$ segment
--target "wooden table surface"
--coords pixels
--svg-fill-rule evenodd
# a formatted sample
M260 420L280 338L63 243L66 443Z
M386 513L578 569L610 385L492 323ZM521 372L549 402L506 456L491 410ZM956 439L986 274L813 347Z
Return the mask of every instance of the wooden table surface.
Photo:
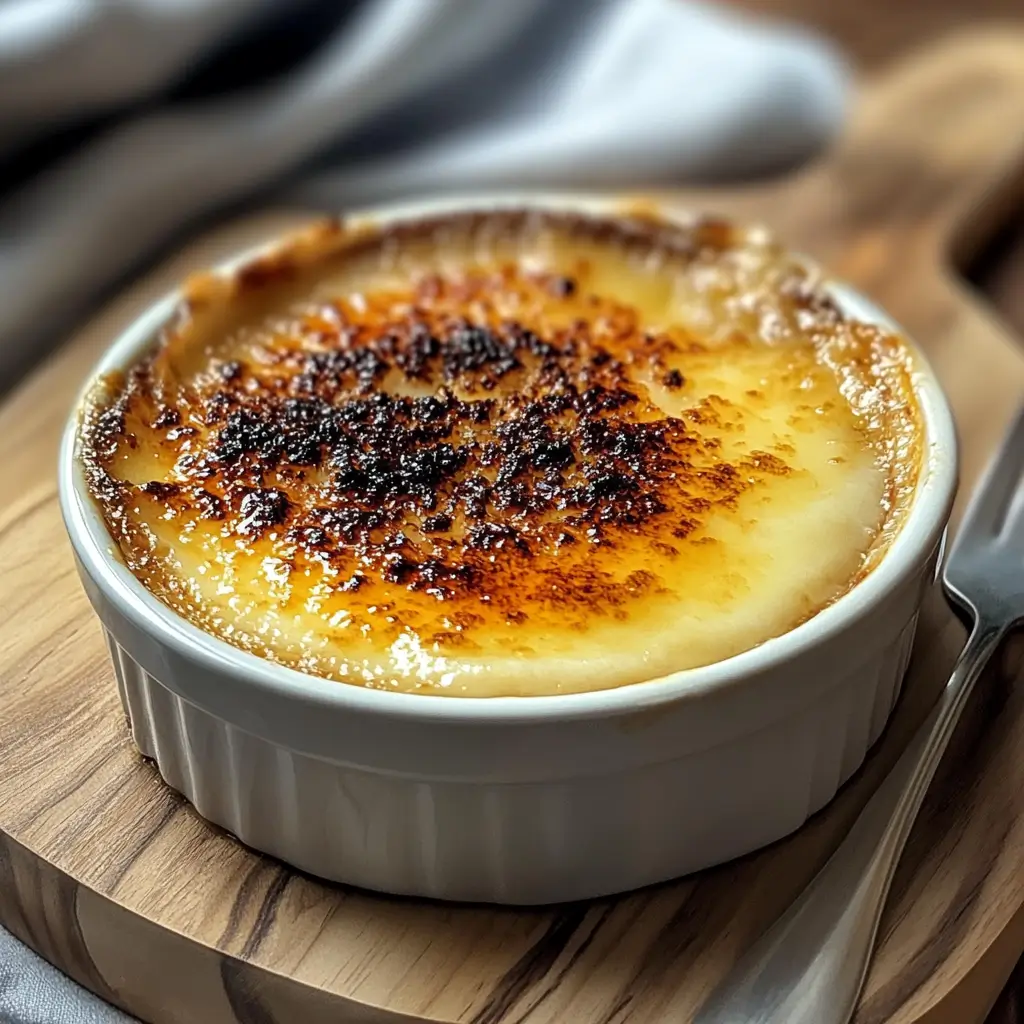
M794 20L818 30L838 43L851 57L857 68L870 69L886 64L910 48L935 37L955 32L960 27L992 21L1024 22L1024 0L731 0L735 6L772 16ZM1024 342L1024 211L1022 207L972 266L962 268L966 276L984 293ZM989 1018L989 1024L1024 1024L1024 956Z

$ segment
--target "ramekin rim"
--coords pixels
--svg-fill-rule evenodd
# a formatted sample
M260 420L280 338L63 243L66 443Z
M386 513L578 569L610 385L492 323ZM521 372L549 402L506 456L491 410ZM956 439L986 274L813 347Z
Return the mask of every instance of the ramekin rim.
M871 611L893 589L915 572L940 541L956 494L959 450L952 413L934 371L916 342L872 301L848 284L825 274L823 284L844 311L897 332L910 348L915 360L914 389L924 420L922 475L905 522L876 567L839 598L793 629L728 659L617 687L553 695L474 697L389 691L343 683L297 670L235 647L192 624L155 597L114 555L115 543L88 490L76 450L82 408L97 379L131 361L150 344L177 307L182 295L175 290L152 304L117 336L93 367L76 398L61 440L59 460L59 501L73 550L93 581L128 619L156 640L188 658L200 660L208 671L244 677L244 685L262 688L284 698L398 718L468 722L501 720L510 722L594 718L655 708L739 684L822 645ZM622 215L632 197L620 195L584 195L518 192L427 199L351 211L345 221L390 223L435 213L527 207ZM228 273L280 245L281 238L248 249L216 265L213 271ZM693 216L693 212L655 200L658 214L675 219Z

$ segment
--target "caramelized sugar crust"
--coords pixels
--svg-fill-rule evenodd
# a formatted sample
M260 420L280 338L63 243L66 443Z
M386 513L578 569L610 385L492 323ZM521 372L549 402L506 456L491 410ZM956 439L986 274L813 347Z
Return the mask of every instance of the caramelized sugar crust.
M845 319L805 269L768 241L709 220L678 227L639 218L596 219L518 211L454 216L380 231L321 225L232 277L204 276L191 282L177 320L152 353L122 377L104 381L86 415L83 446L91 488L128 565L150 589L182 614L233 643L313 672L364 684L445 692L466 663L542 655L546 641L567 655L580 637L644 614L658 599L670 603L705 546L721 543L711 526L792 475L807 474L787 440L743 451L724 440L745 426L735 399L691 392L690 371L757 346L785 347L793 387L834 387L844 399L885 481L876 521L838 595L872 566L898 527L916 485L920 430L908 353L897 338ZM686 283L691 322L653 322L643 306L602 288L595 264L605 250L646 281ZM218 607L166 551L169 537L229 567L240 587ZM259 628L229 610L251 606L265 600L279 615L303 608L336 643L325 649L320 637L290 638L278 618ZM594 682L599 687L644 679L635 668ZM797 406L791 427L830 411ZM264 595L242 594L249 575L262 578ZM743 399L755 411L767 395L751 386ZM487 692L553 692L504 686L496 677Z

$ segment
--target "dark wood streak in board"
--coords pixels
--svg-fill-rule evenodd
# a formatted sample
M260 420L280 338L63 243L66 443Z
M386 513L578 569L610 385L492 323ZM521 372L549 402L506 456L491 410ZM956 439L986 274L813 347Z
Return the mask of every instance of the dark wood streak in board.
M78 884L64 874L51 872L23 847L0 832L0 917L9 930L47 960L59 963L62 969L77 982L108 1001L117 1002L117 995L93 961L79 925L76 900Z
M256 984L240 963L232 959L224 958L220 966L221 979L228 1002L235 1017L242 1024L278 1024L277 1019L269 1009L263 1004Z
M266 890L259 904L254 923L245 935L240 956L247 960L255 953L273 922L277 907L290 878L288 869L269 859L257 858L243 879L232 905L227 923L217 944L222 947L234 945L243 933L243 924L246 916L251 910L257 895L265 885ZM264 883L269 874L270 881Z
M168 790L165 808L153 818L148 827L137 831L133 838L135 846L128 855L118 864L117 868L106 875L105 884L114 892L133 868L143 857L157 839L166 832L173 819L186 806L184 798Z
M667 921L647 944L641 960L641 965L629 982L616 993L615 1001L606 1015L599 1018L597 1024L618 1024L628 1018L627 1011L642 993L657 990L666 982L670 991L678 980L678 974L692 961L691 953L716 928L716 921L723 923L731 917L730 909L745 897L743 888L730 884L730 876L735 877L734 869L727 866L715 871L718 884L707 886L697 883L692 886Z
M509 1010L529 988L538 983L549 972L584 920L587 913L587 906L580 904L561 910L555 915L542 935L499 980L481 1008L471 1019L470 1024L498 1024L505 1020Z
M428 1019L454 1024L645 1024L689 1017L709 983L820 862L922 711L947 667L958 635L945 619L927 616L906 695L880 748L836 803L785 843L700 878L589 907L502 911L395 901L315 883L271 861L238 846L153 795L161 790L153 772L124 755L126 741L98 629L78 629L88 615L66 553L54 543L60 520L53 501L16 511L11 499L49 486L60 423L89 359L117 332L118 318L101 320L0 410L0 459L10 458L10 489L0 494L0 522L13 513L23 528L0 535L0 598L6 619L0 645L0 835L0 920L85 983L156 1024L325 1023L346 1020L387 1024ZM990 318L949 277L940 245L985 200L990 214L995 208L991 185L1020 154L1013 126L1024 125L1024 39L1000 32L951 45L866 91L853 130L836 157L792 183L746 194L716 192L686 197L688 206L772 221L792 244L822 258L872 291L922 341L948 389L964 430L964 482L972 482L1024 389L1024 361ZM868 979L863 1024L974 1024L1024 945L1024 824L1016 811L1024 784L1024 707L1014 694L1002 710L982 705L957 740L958 771L945 770L910 847L884 926L885 940ZM196 267L277 231L284 218L246 224L185 257ZM57 632L52 608L74 625L57 656L39 660ZM922 885L943 910L942 932L915 895ZM146 286L146 295L158 296L180 275L181 263ZM10 871L11 853L19 838L23 867ZM103 777L79 786L83 771Z
M236 938L240 931L243 916L258 890L258 876L266 874L268 867L274 872L256 914L255 921L249 930L239 955L243 962L255 955L274 922L278 907L291 877L286 868L274 866L271 862L258 861L256 866L245 878L233 906L221 944L226 945ZM221 962L221 978L229 1003L238 1020L247 1024L275 1024L276 1019L270 1010L262 1003L257 986L236 958L224 958Z
M656 934L644 950L640 968L627 984L617 992L614 1003L606 1015L600 1018L598 1024L614 1024L621 1020L638 993L650 985L656 985L671 966L676 956L685 954L702 929L706 927L712 910L703 895L699 886L693 886L686 894L667 922Z
M560 985L585 954L615 910L615 905L611 904L601 909L597 919L583 937L561 968L547 981L540 992L528 1000L526 1004L521 1010L515 1005L511 1006L505 1016L510 1024L521 1024L526 1021L552 996L558 991ZM590 909L592 913L599 905ZM516 1015L510 1016L514 1010Z
M615 909L614 904L610 904L602 909L599 917L574 950L560 970L548 981L540 992L529 1000L521 1012L515 1017L510 1017L509 1024L521 1024L541 1007L547 999L554 995L561 983L581 960Z
M242 949L241 956L249 960L255 954L274 923L277 910L292 876L286 867L281 867L275 875L260 906L255 922Z

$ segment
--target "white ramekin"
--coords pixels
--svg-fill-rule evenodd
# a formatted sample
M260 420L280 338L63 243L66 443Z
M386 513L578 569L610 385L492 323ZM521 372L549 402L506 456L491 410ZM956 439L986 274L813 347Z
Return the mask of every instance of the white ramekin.
M599 896L665 880L741 855L787 835L831 799L881 733L897 698L911 649L921 598L933 575L956 484L956 440L950 409L923 356L915 380L926 432L920 484L908 520L877 568L843 597L798 628L724 662L617 689L553 697L469 699L381 692L307 676L234 648L191 625L152 596L125 567L87 488L76 450L81 398L67 427L60 456L60 502L85 590L106 630L122 700L138 747L201 814L251 845L318 876L388 892L458 900L536 904ZM621 200L510 196L394 207L361 215L379 223L446 209L538 205L606 213ZM128 328L96 366L92 379L129 365L151 344L179 300L171 294ZM829 288L846 313L894 327L881 311L844 285ZM255 254L249 253L223 268L230 271Z

